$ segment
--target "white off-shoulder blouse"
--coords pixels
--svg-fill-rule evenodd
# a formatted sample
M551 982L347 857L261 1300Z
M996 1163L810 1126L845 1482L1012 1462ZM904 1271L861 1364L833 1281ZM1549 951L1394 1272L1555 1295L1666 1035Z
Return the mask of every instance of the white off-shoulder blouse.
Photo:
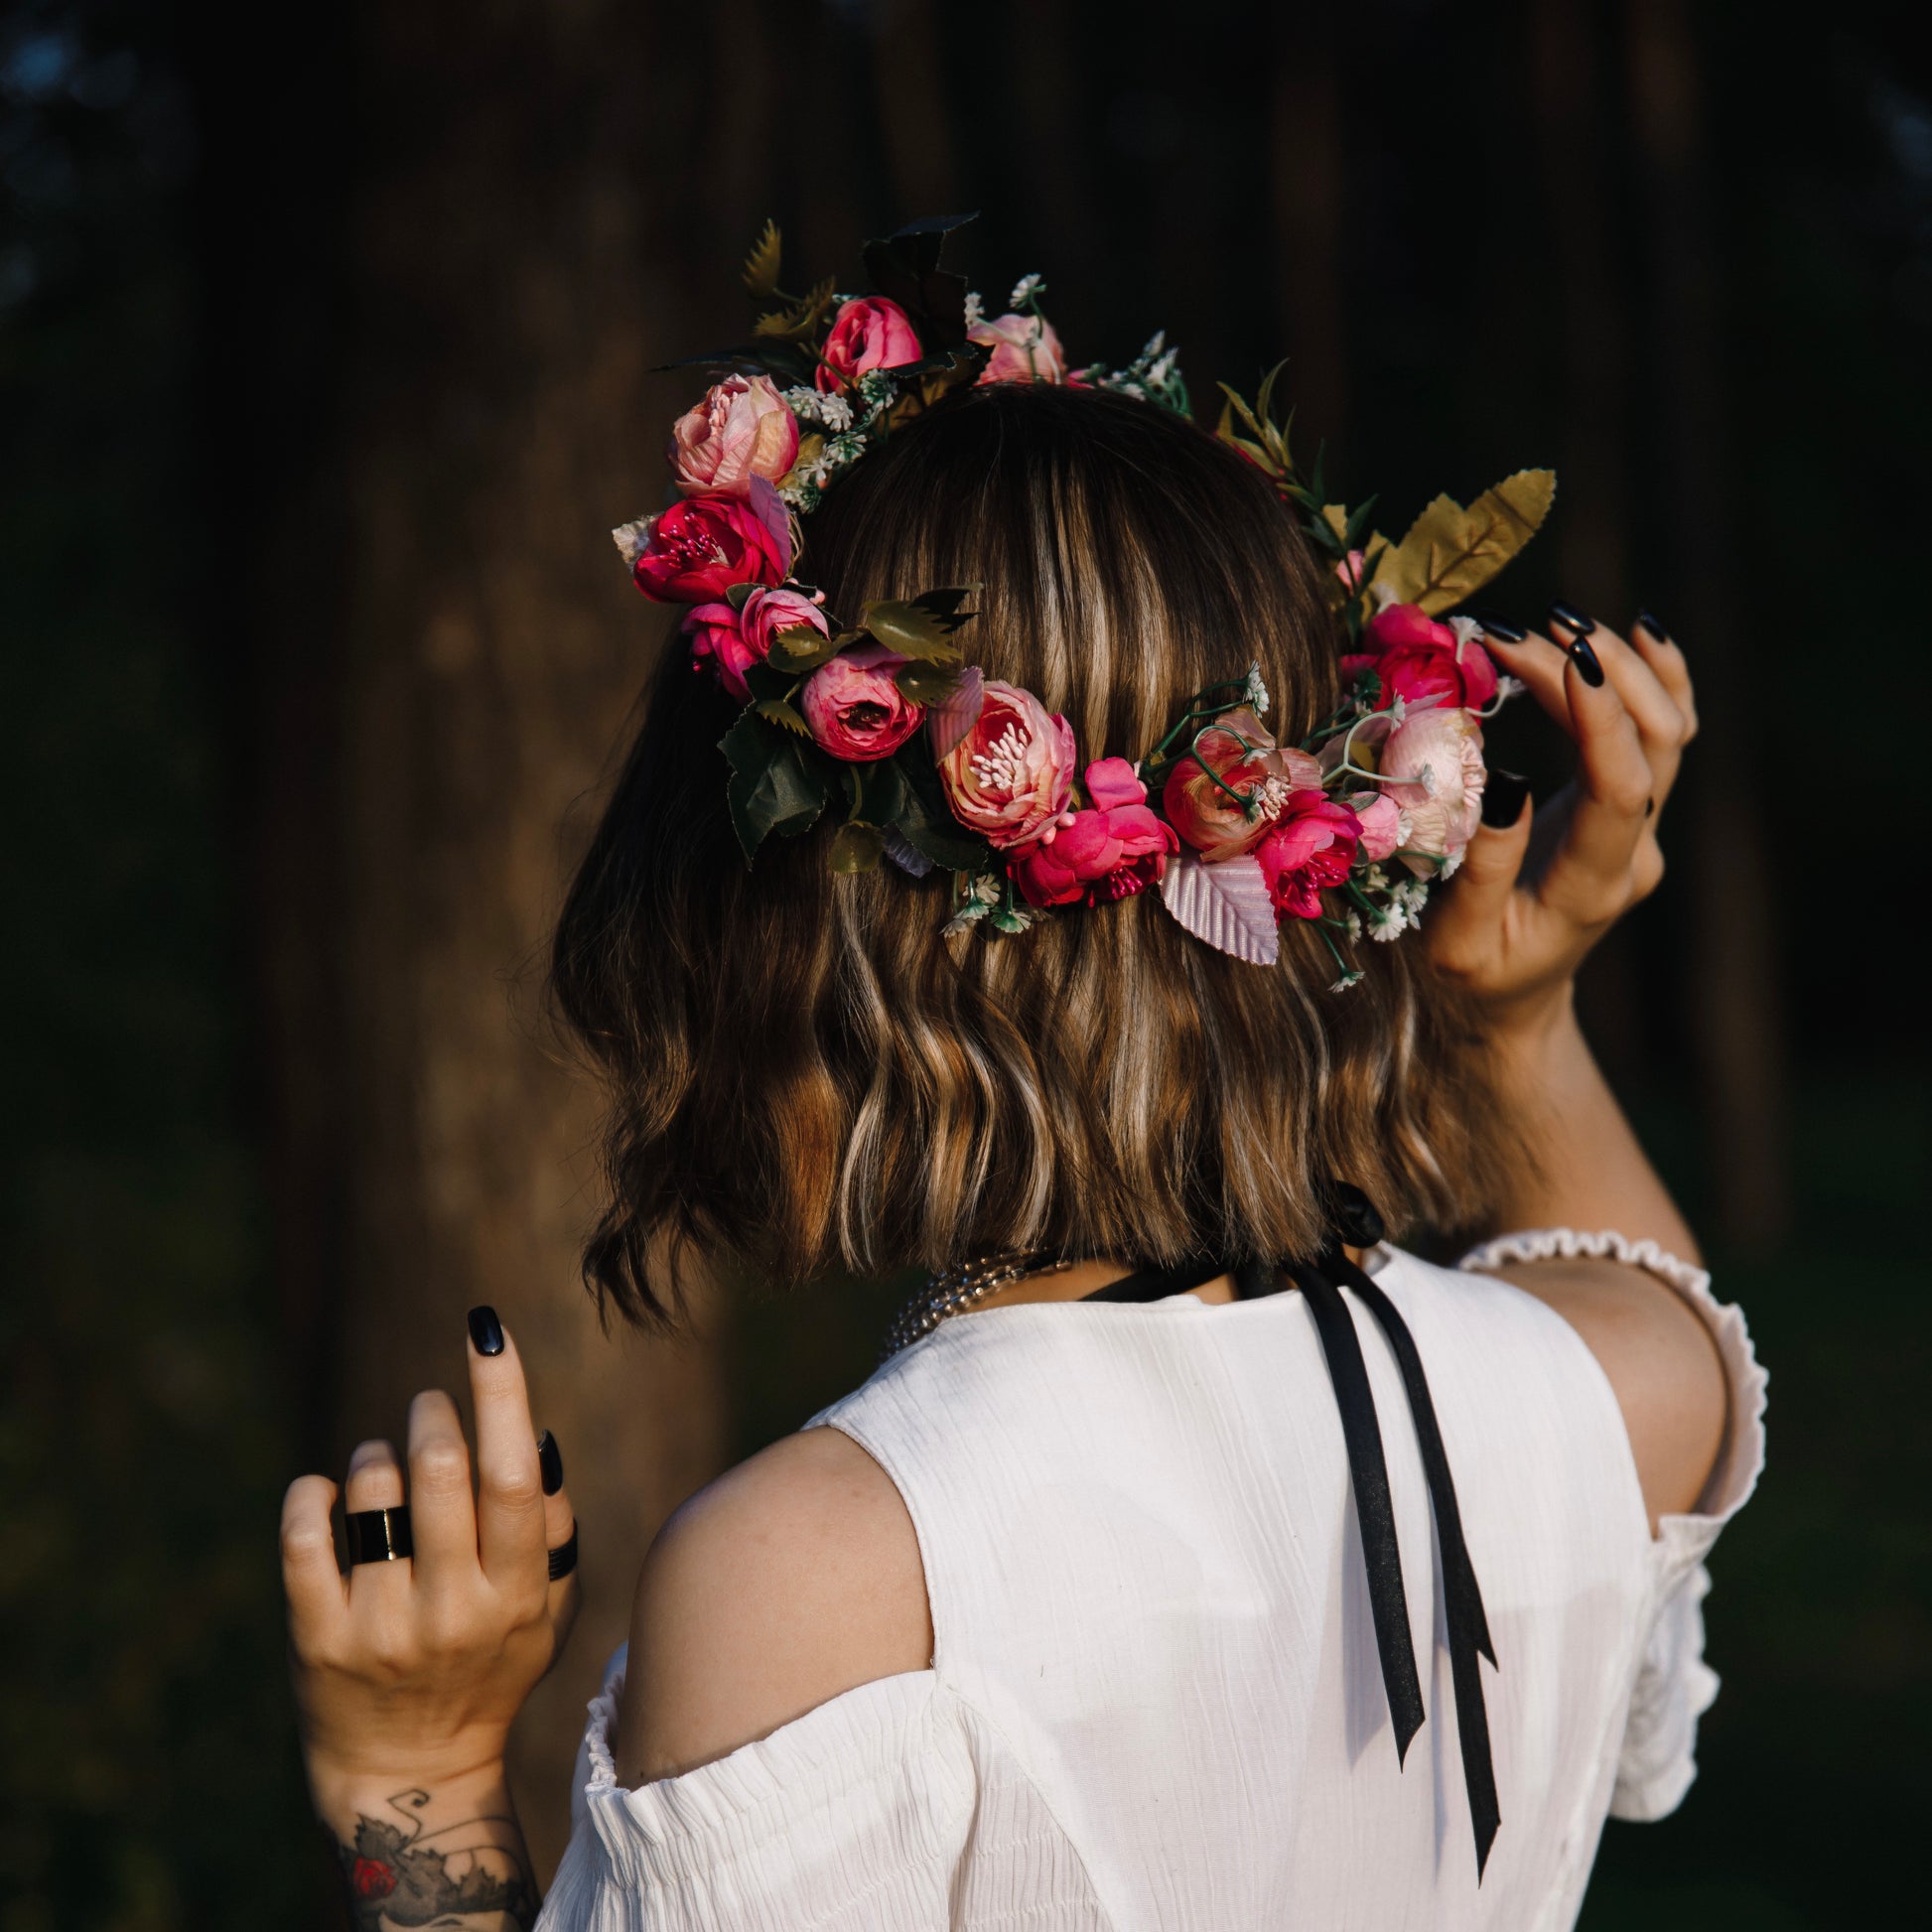
M539 1922L546 1932L1250 1932L1250 1928L1551 1932L1575 1921L1605 1815L1652 1820L1676 1807L1695 1775L1695 1727L1718 1686L1703 1657L1704 1559L1761 1469L1763 1383L1738 1311L1715 1303L1703 1272L1610 1236L1559 1231L1510 1237L1447 1271L1385 1246L1367 1268L1410 1327L1426 1368L1498 1661L1482 1671L1502 1823L1479 1885L1457 1739L1430 1504L1399 1371L1377 1323L1348 1296L1379 1414L1428 1719L1400 1768L1375 1644L1337 1405L1308 1304L1296 1293L1214 1307L1186 1294L1149 1304L1030 1304L955 1315L813 1420L862 1444L898 1485L918 1534L936 1636L930 1668L870 1683L701 1769L627 1790L616 1783L610 1739L624 1666L621 1650L594 1705L578 1765L571 1841ZM1712 1328L1730 1381L1727 1441L1699 1512L1665 1519L1653 1540L1621 1416L1601 1367L1573 1328L1534 1298L1481 1272L1507 1258L1612 1252L1665 1278Z

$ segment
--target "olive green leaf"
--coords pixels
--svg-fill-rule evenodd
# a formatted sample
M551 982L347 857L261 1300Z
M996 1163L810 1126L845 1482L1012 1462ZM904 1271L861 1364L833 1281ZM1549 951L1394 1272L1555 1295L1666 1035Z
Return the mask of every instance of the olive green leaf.
M775 633L771 639L767 661L785 673L800 674L813 670L830 659L844 645L857 639L865 633L855 631L841 632L828 637L811 625L796 625Z
M940 777L922 740L914 739L893 759L902 780L903 795L896 823L911 845L941 867L956 872L972 870L987 863L989 847L960 824L947 805Z
M1288 439L1293 420L1293 411L1278 427L1271 418L1275 386L1287 363L1279 363L1265 376L1253 408L1227 383L1218 384L1226 398L1215 434L1247 457L1279 483L1286 484L1296 478ZM1244 437L1235 432L1236 418L1249 433Z
M881 828L858 820L851 820L841 826L834 839L829 864L833 874L858 874L873 871L884 856L886 845L885 831Z
M895 675L896 686L909 701L926 706L940 705L959 688L962 674L959 667L915 660L898 668Z
M754 300L768 301L777 294L781 241L780 230L773 219L767 218L760 233L748 254L743 270L744 285Z
M773 698L759 701L754 706L758 715L803 738L810 739L810 730L802 717L785 699Z
M835 283L830 277L815 285L806 297L759 317L754 324L754 336L795 342L815 336L824 316L835 300Z
M1547 517L1555 495L1556 478L1548 469L1517 472L1463 508L1444 494L1429 504L1383 564L1379 581L1393 591L1398 602L1413 603L1429 613L1445 612L1463 602L1504 567L1522 549Z
M958 663L961 653L951 633L973 614L960 612L959 605L977 586L967 586L927 592L912 600L879 600L864 607L862 627L880 642L909 658L940 663Z

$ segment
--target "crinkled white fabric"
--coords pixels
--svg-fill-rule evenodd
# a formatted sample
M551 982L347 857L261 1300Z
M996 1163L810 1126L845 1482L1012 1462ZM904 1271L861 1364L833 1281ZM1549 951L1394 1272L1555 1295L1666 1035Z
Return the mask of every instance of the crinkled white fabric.
M1293 1294L1213 1308L1188 1295L1150 1305L1024 1305L954 1316L816 1419L865 1446L901 1490L919 1537L936 1634L931 1668L863 1686L707 1767L628 1791L615 1784L609 1744L623 1657L594 1706L578 1769L572 1842L539 1923L549 1932L1231 1932L1304 1925L1333 1932L1558 1931L1574 1922L1605 1813L1651 1818L1675 1805L1692 1776L1695 1724L1716 1686L1702 1659L1702 1560L1761 1466L1762 1383L1736 1311L1719 1309L1702 1280L1673 1283L1716 1333L1731 1380L1731 1432L1704 1511L1667 1520L1652 1540L1617 1403L1593 1355L1561 1317L1508 1284L1380 1249L1368 1266L1411 1326L1429 1375L1501 1668L1483 1672L1503 1821L1480 1888L1459 1759L1428 1497L1399 1374L1375 1321L1350 1300L1380 1418L1429 1720L1399 1767L1383 1693L1335 1402L1307 1306Z

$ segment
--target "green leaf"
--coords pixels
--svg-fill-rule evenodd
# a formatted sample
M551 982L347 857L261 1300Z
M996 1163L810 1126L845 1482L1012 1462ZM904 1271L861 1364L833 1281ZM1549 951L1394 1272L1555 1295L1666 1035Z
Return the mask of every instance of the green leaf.
M810 730L802 717L785 699L763 699L755 706L757 715L800 737L810 739Z
M863 627L874 639L909 658L940 663L957 663L962 654L950 635L959 621L913 601L882 600L866 605L863 614Z
M833 278L826 278L814 286L806 296L793 303L759 318L754 325L754 334L757 338L800 342L815 336L826 313L835 302L836 288Z
M956 872L976 869L987 864L990 847L960 824L946 804L938 771L924 752L923 742L916 740L897 754L894 760L902 781L902 802L896 821L909 843L940 867Z
M735 829L750 865L763 839L773 832L795 837L816 821L826 801L826 785L822 767L809 748L747 709L719 743L733 768L726 793Z
M757 582L734 583L726 589L725 600L734 612L741 612L752 595L759 590L766 587Z
M883 827L892 824L899 818L904 810L906 789L899 766L893 759L847 767L857 775L857 808L852 815L856 819Z
M828 661L846 642L863 633L843 633L827 636L808 625L797 625L772 635L767 661L780 670L795 675L810 671Z
M743 280L748 293L756 300L766 301L777 295L777 280L779 272L781 236L775 220L767 218L759 237L748 254L743 269Z
M864 251L865 265L877 292L898 303L915 323L922 346L929 351L960 347L966 341L965 305L966 279L939 266L946 235L977 217L970 214L928 217L910 222L888 238L868 242Z
M938 705L957 690L962 679L959 667L914 660L898 668L895 675L895 683L902 695L912 702L926 706Z
M830 859L830 870L836 874L858 874L873 871L885 854L885 835L882 828L854 819L841 826L834 839Z

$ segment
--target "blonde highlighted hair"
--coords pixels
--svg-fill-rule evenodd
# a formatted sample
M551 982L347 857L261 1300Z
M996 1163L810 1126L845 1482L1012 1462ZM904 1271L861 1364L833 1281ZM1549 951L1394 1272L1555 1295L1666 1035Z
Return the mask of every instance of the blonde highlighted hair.
M735 710L670 637L639 730L560 921L553 954L554 1002L609 1083L608 1203L586 1249L585 1275L606 1306L646 1326L675 1321L679 1258L693 1249L751 1265L778 1284L951 1264L990 1249L1172 1263L1196 1253L1274 1259L1311 1252L1324 1236L1323 1185L1332 1176L1364 1188L1395 1230L1475 1225L1503 1149L1471 1023L1413 941L1355 947L1363 982L1334 995L1334 962L1309 922L1288 920L1277 968L1238 962L1190 938L1149 895L1053 916L1016 937L946 936L948 875L828 875L829 825L766 845L748 872L725 811L726 764L716 746ZM1337 637L1316 563L1268 482L1214 437L1155 407L1107 393L1014 384L957 393L903 429L827 495L798 568L849 619L870 599L976 581L978 616L961 634L969 658L1067 716L1085 758L1142 756L1201 687L1261 663L1280 739L1294 743L1338 703Z

